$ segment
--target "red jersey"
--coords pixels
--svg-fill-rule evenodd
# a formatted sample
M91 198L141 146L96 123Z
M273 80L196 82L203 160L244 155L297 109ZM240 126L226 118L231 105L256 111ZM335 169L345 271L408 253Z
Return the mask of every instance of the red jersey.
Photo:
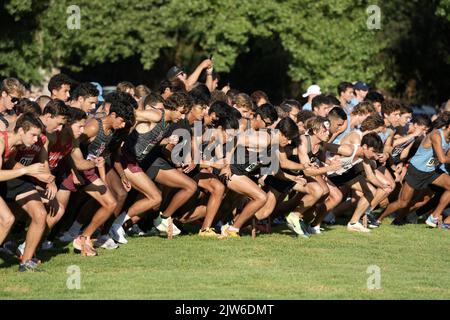
M50 169L50 170L54 170L57 166L61 159L62 159L71 152L71 151L73 147L73 142L71 138L69 140L66 144L62 144L63 137L63 133L60 131L56 133L57 137L57 141L54 145L50 147L48 155L48 161Z
M36 161L36 157L38 156L45 144L47 140L47 137L43 134L41 134L37 142L31 146L30 147L26 147L24 146L20 148L18 148L15 158L16 162L20 163L25 166L27 166L31 164Z

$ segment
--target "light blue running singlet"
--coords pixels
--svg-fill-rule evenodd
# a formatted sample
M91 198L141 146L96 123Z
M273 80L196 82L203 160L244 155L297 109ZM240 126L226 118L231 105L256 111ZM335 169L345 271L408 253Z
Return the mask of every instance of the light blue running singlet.
M423 141L417 151L415 155L411 158L410 163L417 169L424 172L431 172L435 171L440 164L439 160L435 157L435 153L433 147L427 148L423 148ZM450 143L447 143L443 133L442 129L437 129L440 133L442 142L440 142L445 154L450 149Z
M351 125L350 114L347 114L347 127L345 131L340 134L334 139L332 143L335 144L340 144L340 141L351 131L351 127L349 126Z

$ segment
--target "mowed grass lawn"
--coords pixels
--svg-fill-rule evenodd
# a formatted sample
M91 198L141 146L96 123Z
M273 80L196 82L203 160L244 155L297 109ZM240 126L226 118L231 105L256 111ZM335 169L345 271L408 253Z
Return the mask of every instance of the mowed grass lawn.
M161 237L129 238L129 243L114 251L99 250L99 257L85 258L73 253L71 244L57 253L43 255L46 273L30 273L22 274L17 271L17 259L0 255L0 299L450 299L450 235L449 231L428 229L425 224L396 227L385 221L383 227L368 234L349 233L342 225L332 226L329 230L310 239L293 238L288 230L283 227L274 234L262 234L253 240L248 234L240 239L217 240L201 238L193 234L168 240ZM67 268L72 265L80 266L81 273L81 290L69 290L66 285ZM368 268L376 264L381 270L381 289L373 290L367 289Z

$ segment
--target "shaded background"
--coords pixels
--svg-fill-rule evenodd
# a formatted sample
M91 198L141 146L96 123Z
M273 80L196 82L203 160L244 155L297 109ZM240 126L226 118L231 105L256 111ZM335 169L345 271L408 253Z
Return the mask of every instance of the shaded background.
M136 85L145 84L154 90L172 64L181 65L189 74L199 62L210 54L214 55L215 69L221 76L220 86L227 84L249 93L257 89L266 91L274 104L286 97L299 98L311 83L318 83L324 91L336 92L336 85L342 81L366 81L374 88L412 104L424 104L439 105L450 98L450 0L370 1L357 0L321 1L300 0L280 1L248 1L226 0L216 1L138 0L97 0L61 1L5 0L0 6L0 77L14 76L29 84L44 85L51 74L60 70L80 81L98 81L105 87L126 80ZM377 4L381 11L381 30L367 30L367 20L370 15L366 10L370 4ZM66 23L75 12L67 10L72 3L80 7L80 29L69 30Z

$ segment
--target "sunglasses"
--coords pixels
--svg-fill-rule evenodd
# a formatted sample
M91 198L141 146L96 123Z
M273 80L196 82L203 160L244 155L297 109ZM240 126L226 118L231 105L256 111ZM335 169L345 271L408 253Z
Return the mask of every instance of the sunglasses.
M14 105L15 104L18 102L19 102L20 99L16 97L11 97L11 101Z

